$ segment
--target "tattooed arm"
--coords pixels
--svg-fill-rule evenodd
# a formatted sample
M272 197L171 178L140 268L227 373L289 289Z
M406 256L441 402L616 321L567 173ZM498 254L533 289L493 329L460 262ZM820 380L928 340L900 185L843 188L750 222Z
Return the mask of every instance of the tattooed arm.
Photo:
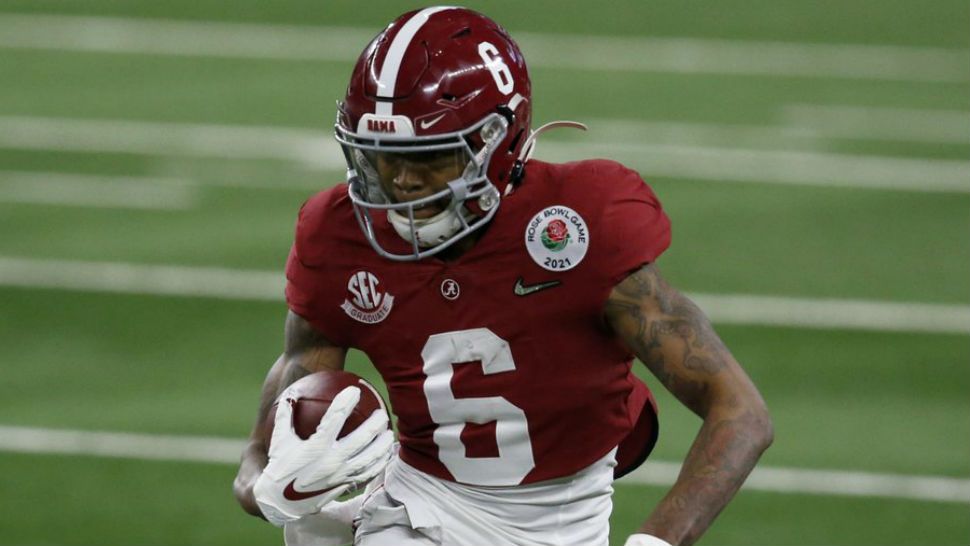
M605 318L616 334L682 403L703 419L703 424L685 460L675 484L638 530L661 538L673 544L687 545L695 542L734 495L772 440L772 425L763 400L755 386L715 333L709 322L696 305L667 284L653 265L647 265L629 276L612 290L605 308Z
M285 349L270 370L263 384L258 415L241 458L240 467L233 485L234 495L245 511L261 518L262 514L256 503L253 493L253 486L267 463L268 438L264 435L263 424L276 397L288 386L308 374L323 370L340 370L344 368L346 349L332 345L305 320L291 311L286 318L285 329Z

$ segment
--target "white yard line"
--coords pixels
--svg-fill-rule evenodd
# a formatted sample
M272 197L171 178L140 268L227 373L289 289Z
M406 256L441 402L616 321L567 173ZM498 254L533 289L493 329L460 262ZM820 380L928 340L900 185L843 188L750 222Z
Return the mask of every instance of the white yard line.
M970 145L970 111L878 108L874 107L838 105L792 104L784 107L779 116L780 125L719 124L698 122L606 119L602 118L585 118L580 120L589 126L590 138L605 136L608 141L630 140L637 141L647 140L664 143L762 149L785 148L807 150L822 148L824 144L843 139L889 142Z
M646 120L607 118L584 118L576 120L588 125L586 134L573 132L572 139L581 142L591 142L604 141L612 143L658 144L688 146L702 146L767 150L816 150L824 147L827 141L819 137L818 131L793 125L776 126L768 125L734 124L681 121ZM553 139L567 136L565 132L553 133ZM542 141L543 145L557 142L546 137Z
M657 72L670 73L751 75L770 77L794 77L943 82L965 82L970 80L970 53L961 49L873 45L764 42L682 38L652 38L549 34L514 32L533 68L549 67L603 71ZM262 59L352 62L366 43L381 29L371 28L294 26L85 16L0 14L0 47L4 48Z
M893 498L927 501L970 503L970 479L966 479L932 476L906 475L834 470L818 470L794 468L760 466L753 471L743 486L744 490L752 490L799 494ZM648 461L642 466L618 482L661 486L669 486L674 482L680 470L680 464L661 461Z
M270 172L253 174L255 168L237 169L226 163L211 165L195 165L171 159L158 163L154 171L167 171L154 176L98 175L43 171L0 170L0 202L19 202L16 192L21 191L27 195L22 202L59 203L57 196L33 195L38 193L59 192L106 191L109 195L101 205L96 197L82 195L76 204L70 197L61 204L80 206L134 208L187 208L197 205L200 186L281 190L319 191L323 184L335 182L318 176L281 176L278 168ZM193 170L192 177L182 176L182 171ZM8 190L13 195L8 199L4 198ZM133 195L134 203L126 202ZM93 204L86 204L85 199L90 199ZM16 188L11 191L4 188Z
M0 451L28 453L93 455L91 456L211 463L238 463L244 442L238 439L190 436L161 435L71 430L7 426L0 425Z
M21 14L0 14L0 48L27 49L204 57L306 61L354 61L365 45L379 32L381 28L323 27L297 26L136 18Z
M151 460L230 464L237 464L245 442L233 438L142 434L54 429L0 425L0 451L39 454L66 454ZM883 474L867 472L829 471L776 467L758 467L743 486L745 490L800 494L872 497L944 502L970 503L970 479L930 476ZM668 486L673 483L680 469L677 463L661 461L649 461L618 483Z
M328 132L295 128L117 120L100 120L53 118L18 116L0 116L0 147L20 149L57 151L130 153L152 155L178 155L192 157L213 157L235 159L273 159L319 164L321 168L334 169L345 165L338 147Z
M772 78L791 77L937 82L965 82L970 80L970 52L956 49L922 48L876 45L792 43L680 38L654 38L587 36L560 36L517 33L527 60L542 67L612 71L759 76Z
M0 286L11 286L116 293L202 297L236 300L267 301L282 301L285 282L284 271L249 271L220 268L161 265L147 265L112 262L94 262L59 260L41 260L5 257L0 256Z
M545 141L537 146L536 156L553 161L569 161L581 157L607 157L621 161L641 172L646 178L663 177L724 183L741 182L905 191L928 193L970 193L970 160L925 159L854 155L813 152L742 149L720 147L595 141L587 143Z
M970 111L913 109L839 105L791 104L784 109L783 119L789 126L798 127L823 138L845 138L890 141L906 140L916 142L970 145Z
M850 155L828 153L642 142L675 134L674 141L685 142L691 134L703 141L731 141L732 130L738 131L738 142L750 144L752 139L763 142L771 136L766 131L748 126L737 127L718 125L697 128L687 124L644 124L640 139L632 138L638 125L627 122L615 123L599 120L605 135L591 134L588 142L542 141L536 156L552 160L571 160L584 157L608 157L618 159L641 171L647 177L665 177L724 182L750 182L929 192L970 193L970 161ZM132 121L128 120L95 120L10 116L0 116L0 148L65 151L126 153L238 159L272 159L297 162L304 167L339 171L345 168L344 158L328 132L297 128Z
M779 325L804 328L943 333L959 333L970 334L970 306L960 305L928 304L911 302L902 303L848 299L815 299L736 294L704 294L692 293L691 297L709 316L715 322L723 324L746 324Z
M189 181L170 179L122 176L87 175L43 172L0 171L0 202L71 206L78 207L111 208L146 210L181 210L193 207L198 202L198 186Z
M235 270L222 268L32 259L0 256L0 286L14 286L27 288L216 298L223 299L265 301L281 301L285 282L282 271ZM838 299L815 299L732 294L714 294L693 293L689 294L715 323L780 326L806 328L970 334L970 306Z

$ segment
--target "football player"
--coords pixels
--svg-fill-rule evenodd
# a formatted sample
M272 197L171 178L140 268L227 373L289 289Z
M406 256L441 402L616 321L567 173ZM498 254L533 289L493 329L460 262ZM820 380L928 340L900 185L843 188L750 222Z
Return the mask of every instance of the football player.
M653 395L631 370L633 356L639 357L661 384L704 421L675 483L626 545L689 544L697 540L733 496L772 439L772 426L762 397L698 308L666 282L654 263L670 243L670 224L656 196L636 172L607 159L555 164L530 159L539 130L531 131L532 94L524 56L505 30L481 14L459 7L432 7L401 15L372 40L358 59L338 113L334 132L347 160L347 182L311 197L300 210L287 268L285 351L265 378L260 412L235 482L235 493L246 511L287 527L287 538L304 542L318 532L322 544L332 522L353 522L353 541L363 545L607 545L613 479L637 467L650 452L658 434ZM333 439L360 394L349 388L332 404L311 440L295 438L287 411L280 411L271 443L260 426L275 398L298 378L319 370L342 369L348 347L364 351L386 382L397 423L399 447L392 447L385 418L377 414L348 437ZM365 493L349 504L333 500L349 486L375 478Z

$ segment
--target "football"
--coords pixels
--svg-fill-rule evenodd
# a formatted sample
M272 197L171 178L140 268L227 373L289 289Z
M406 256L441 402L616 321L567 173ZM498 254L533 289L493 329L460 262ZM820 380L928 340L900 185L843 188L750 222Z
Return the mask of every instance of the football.
M387 412L387 406L375 388L362 378L350 372L342 371L322 371L305 376L291 385L296 401L294 405L292 419L297 436L305 440L315 432L320 421L336 395L348 386L358 386L361 391L360 400L349 416L338 435L338 440L359 427L377 408ZM266 438L271 440L275 422L275 417L278 401L273 404L268 414L264 426L266 430Z

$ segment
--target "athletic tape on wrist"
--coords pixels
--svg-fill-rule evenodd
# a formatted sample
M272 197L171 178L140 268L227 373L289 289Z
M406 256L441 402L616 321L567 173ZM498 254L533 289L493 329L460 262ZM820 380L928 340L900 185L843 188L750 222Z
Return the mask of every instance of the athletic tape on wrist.
M638 533L629 536L624 545L625 546L672 546L671 544L662 539L648 534Z

